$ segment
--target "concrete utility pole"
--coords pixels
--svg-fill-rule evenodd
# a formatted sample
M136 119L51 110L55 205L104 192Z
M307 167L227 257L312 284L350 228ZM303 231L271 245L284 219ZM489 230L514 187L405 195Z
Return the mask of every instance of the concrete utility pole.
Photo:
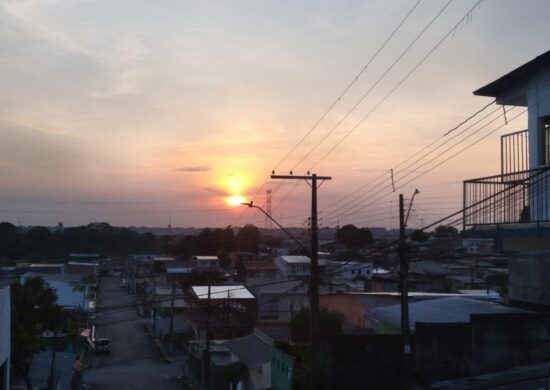
M319 301L319 279L318 254L318 229L317 206L317 198L318 180L322 182L333 179L328 176L318 176L315 174L304 176L282 175L276 175L272 174L271 179L278 179L305 180L310 186L312 190L311 205L311 274L309 286L310 304L310 362L311 360L310 384L312 388L317 388L314 386L316 379L313 371L319 351L319 338L318 323Z
M210 353L210 334L209 336L210 326L211 292L211 281L209 280L208 288L207 301L207 316L205 330L206 331L205 338L205 349L203 353L204 370L203 385L204 390L209 388L210 372L210 362L211 358Z
M406 216L405 215L403 194L399 194L399 213L400 235L399 251L400 263L400 284L401 318L401 327L403 350L403 376L402 380L404 389L409 387L411 363L411 350L409 324L408 284L408 252L405 240L405 231L412 204L415 196L419 191L415 190L410 202Z

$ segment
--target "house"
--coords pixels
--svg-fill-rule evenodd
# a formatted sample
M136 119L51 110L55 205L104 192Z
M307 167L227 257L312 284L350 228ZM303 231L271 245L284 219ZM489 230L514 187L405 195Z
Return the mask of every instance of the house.
M355 279L360 279L371 278L373 274L373 263L364 263L352 261L348 262L328 262L328 268L337 267L338 271L337 277L338 276L348 281L351 281Z
M494 239L496 252L513 251L529 252L550 250L550 194L547 190L550 177L550 70L550 50L494 81L475 91L474 95L495 98L497 104L503 105L503 110L510 106L526 107L528 115L528 128L501 136L501 174L464 181L463 188L465 213L463 218L464 230L469 229L465 237Z
M289 278L306 277L310 275L311 269L311 259L306 256L288 255L276 257L274 262L283 278ZM326 265L327 261L323 259L319 259L319 264L320 270Z
M230 363L241 362L246 368L246 373L242 377L239 384L244 388L261 390L266 389L271 389L271 366L272 344L268 342L265 338L258 337L255 333L230 340L223 343L230 353Z
M325 308L328 312L341 314L343 319L343 324L345 328L366 328L365 311L384 306L399 305L401 293L395 292L350 292L352 291L320 295L319 300L319 306ZM474 291L465 291L461 293L440 293L418 292L409 292L408 296L411 303L420 301L451 297L464 297L491 302L499 300L499 295L493 292L488 293L484 290L476 290Z
M86 312L95 312L96 306L95 289L96 285L87 283L83 280L83 276L78 274L54 274L29 272L21 276L21 283L23 284L25 279L36 277L42 278L48 285L56 291L57 299L57 303L61 306L73 310L83 310Z
M237 267L237 276L239 280L245 283L251 282L253 280L263 279L264 280L268 279L272 280L276 279L278 271L278 267L271 261L267 260L256 260L254 261L242 261Z
M30 264L28 269L31 272L39 273L44 274L63 274L64 272L64 264L45 264L40 263L36 264Z
M294 280L282 280L275 283L266 283L256 286L248 286L258 300L258 321L265 323L289 323L291 318L294 313L298 312L303 308L309 307L309 299L307 293L307 286L300 281Z
M192 256L189 260L193 263L197 270L202 271L215 271L219 270L220 266L220 260L218 256Z
M471 315L478 314L501 314L528 313L527 311L474 299L455 296L449 296L436 299L426 300L415 302L409 304L409 327L412 334L415 331L416 323L469 323ZM401 305L395 305L383 306L365 311L365 323L367 328L373 329L374 332L380 334L396 334L401 332Z
M490 238L464 238L462 241L462 245L464 249L467 254L474 254L478 255L483 254L490 254L494 253L494 240Z
M296 362L296 359L290 352L273 346L271 360L271 384L273 390L293 390L293 381Z
M227 257L229 261L229 265L231 268L235 268L239 266L242 262L247 261L252 261L257 260L257 256L256 253L252 252L238 251L227 252Z
M10 359L11 347L10 343L11 337L11 315L10 286L6 286L0 289L0 340L3 340L0 344L0 389L10 389Z
M99 263L80 262L70 261L65 266L65 273L70 274L78 274L86 276L97 276L99 273Z
M257 299L244 285L213 285L211 286L192 286L187 290L185 299L189 306L185 313L186 318L193 329L196 341L206 340L207 328L212 339L229 339L245 335L252 332L257 314Z

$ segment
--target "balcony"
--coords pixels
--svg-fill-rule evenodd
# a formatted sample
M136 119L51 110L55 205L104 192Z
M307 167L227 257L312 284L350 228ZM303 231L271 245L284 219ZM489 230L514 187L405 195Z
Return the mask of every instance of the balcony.
M482 225L491 225L550 222L550 193L549 189L550 179L550 165L534 169L519 171L464 181L463 186L463 197L464 207L463 222L464 228Z

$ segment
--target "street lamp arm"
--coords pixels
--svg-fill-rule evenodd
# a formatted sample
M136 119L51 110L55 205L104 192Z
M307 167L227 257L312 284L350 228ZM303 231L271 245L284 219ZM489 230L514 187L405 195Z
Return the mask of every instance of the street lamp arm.
M253 204L253 201L248 202L244 202L240 204L251 208L255 208L262 212L263 214L273 222L291 238L303 249L307 251L308 249L292 234L270 215L259 206Z

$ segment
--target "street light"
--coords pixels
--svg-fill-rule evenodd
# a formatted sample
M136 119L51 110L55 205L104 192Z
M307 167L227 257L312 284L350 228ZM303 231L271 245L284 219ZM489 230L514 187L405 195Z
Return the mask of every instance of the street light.
M290 237L303 249L307 251L307 248L292 234L286 229L277 221L273 218L265 211L259 206L253 204L253 200L249 202L241 202L240 205L246 206L251 208L255 208L262 212L263 214L273 222Z

